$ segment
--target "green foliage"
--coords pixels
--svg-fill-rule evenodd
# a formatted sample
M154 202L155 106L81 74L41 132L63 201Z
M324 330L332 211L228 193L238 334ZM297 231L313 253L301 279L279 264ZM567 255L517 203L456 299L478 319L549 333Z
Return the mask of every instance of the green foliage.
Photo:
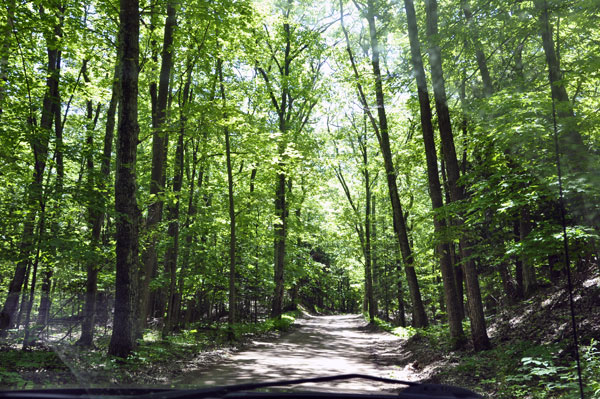
M2 348L0 355L2 362L0 362L0 388L21 389L33 388L35 384L39 384L41 378L36 377L55 373L60 374L69 374L67 366L62 361L58 355L53 351L35 349L28 351L24 351L6 348Z
M558 345L536 345L528 341L512 342L508 345L499 345L491 350L475 354L461 356L457 365L444 374L449 378L455 378L459 381L470 381L475 384L472 388L480 392L489 392L494 398L506 399L518 397L527 397L543 399L566 398L579 398L579 390L575 362L567 356L562 348ZM598 395L600 384L598 370L600 359L596 341L592 341L589 346L582 348L582 368L586 394L589 398Z
M404 327L399 326L395 326L391 323L376 317L375 322L376 326L399 337L405 339L409 339L424 330L421 329L416 329L410 326ZM368 319L368 315L365 314L365 319Z

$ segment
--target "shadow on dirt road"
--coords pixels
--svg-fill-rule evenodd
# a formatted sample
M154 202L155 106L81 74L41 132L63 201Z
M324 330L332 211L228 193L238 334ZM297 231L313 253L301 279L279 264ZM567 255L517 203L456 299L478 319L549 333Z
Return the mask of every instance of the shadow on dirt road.
M398 347L399 338L389 333L370 330L361 315L337 315L335 316L307 316L297 320L292 331L270 342L268 338L254 341L244 350L232 354L218 363L201 370L185 372L176 384L199 386L222 385L283 379L292 379L351 373L358 373L405 380L418 380L418 375L412 373L408 367L400 368L391 365L385 358L390 349ZM317 385L302 385L309 388L361 391L392 391L402 386L392 386L365 380L359 379L350 381L331 382Z

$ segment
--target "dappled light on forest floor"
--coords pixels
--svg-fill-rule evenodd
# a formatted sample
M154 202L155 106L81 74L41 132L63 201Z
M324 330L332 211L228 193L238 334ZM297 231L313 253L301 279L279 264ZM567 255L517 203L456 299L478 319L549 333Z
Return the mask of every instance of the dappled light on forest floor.
M177 384L200 386L222 385L285 379L305 378L338 374L357 373L408 380L417 380L419 376L408 367L400 368L391 365L387 349L400 341L398 337L387 333L375 331L365 328L366 324L360 315L306 317L297 320L295 329L275 341L263 340L252 341L251 348L233 354L228 358L213 367L197 370L185 370ZM302 387L325 389L370 391L393 390L402 386L391 386L359 379L350 381L337 381L324 384L307 384ZM403 353L395 353L396 360Z

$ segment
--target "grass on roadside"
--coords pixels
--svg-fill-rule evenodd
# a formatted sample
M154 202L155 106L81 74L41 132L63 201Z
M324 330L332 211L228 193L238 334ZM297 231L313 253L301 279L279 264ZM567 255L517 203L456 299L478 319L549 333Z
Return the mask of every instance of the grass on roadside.
M443 383L464 386L491 398L504 399L520 398L541 399L574 399L579 398L575 361L570 360L564 343L542 345L526 340L495 343L492 349L480 352L462 351L456 356L452 356L453 363L442 367L434 378ZM424 351L432 351L448 355L449 334L447 326L442 324L432 325L424 329L416 329L412 327L398 327L377 317L374 324L379 328L412 342L409 348ZM586 398L600 398L600 343L592 339L590 344L581 348L581 358ZM469 331L468 320L463 326L465 331ZM413 353L418 359L420 353Z
M300 312L289 312L276 319L267 319L257 323L238 323L231 325L224 323L198 323L185 330L163 338L158 330L146 330L132 354L125 359L114 358L106 355L110 337L103 337L96 340L94 349L81 348L75 345L67 344L52 347L46 346L34 347L27 351L6 347L0 353L0 389L14 389L37 388L67 384L72 385L77 383L75 376L85 379L86 384L105 386L109 384L131 384L138 383L151 384L157 382L160 374L163 383L168 383L168 376L175 366L182 361L195 359L200 353L239 344L247 338L273 332L284 332L290 329Z

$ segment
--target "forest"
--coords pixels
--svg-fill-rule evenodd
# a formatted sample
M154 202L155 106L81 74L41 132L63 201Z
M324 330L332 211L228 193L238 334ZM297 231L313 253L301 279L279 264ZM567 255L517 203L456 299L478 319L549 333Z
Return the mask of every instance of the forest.
M512 398L600 397L600 173L600 3L594 0L90 0L2 0L0 20L0 386L14 389L73 383L52 353L58 349L81 368L107 368L111 382L135 383L143 370L251 336L294 329L294 320L308 315L361 314L370 328L399 335L417 365L451 358L429 377L437 381L468 386L489 397Z

